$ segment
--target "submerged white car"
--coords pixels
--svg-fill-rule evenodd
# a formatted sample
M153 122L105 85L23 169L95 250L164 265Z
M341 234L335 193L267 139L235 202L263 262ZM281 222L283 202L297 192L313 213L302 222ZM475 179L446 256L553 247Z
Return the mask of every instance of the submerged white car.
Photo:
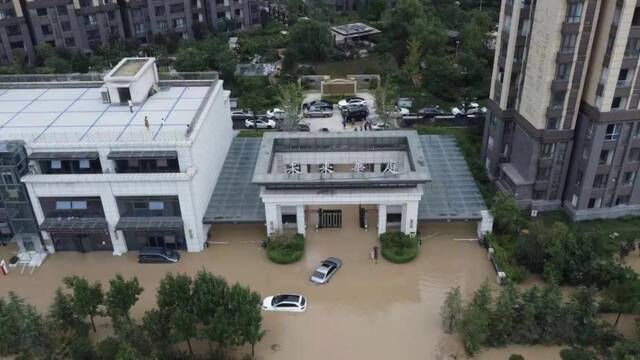
M334 257L330 257L321 262L321 263L314 271L309 280L318 284L323 284L328 283L330 279L337 271L342 265L342 261L339 259Z
M266 311L296 312L304 312L306 309L307 302L304 296L296 294L278 294L278 295L266 297L262 303L262 309Z
M339 108L341 109L345 108L349 106L367 106L367 103L365 99L358 97L349 97L339 101L338 104Z

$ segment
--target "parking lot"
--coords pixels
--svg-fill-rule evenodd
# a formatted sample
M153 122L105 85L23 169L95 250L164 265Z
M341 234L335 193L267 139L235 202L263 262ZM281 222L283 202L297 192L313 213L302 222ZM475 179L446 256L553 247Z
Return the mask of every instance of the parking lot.
M346 128L343 128L342 123L342 117L338 108L337 104L334 104L333 116L325 118L305 118L302 120L308 123L312 132L325 128L331 132L344 131L354 131L354 127L359 127L363 125L361 122L354 124L348 124ZM355 95L364 98L367 102L367 106L369 110L369 119L373 120L374 122L377 117L374 106L375 100L373 95L369 93L359 93ZM307 103L311 101L322 99L320 93L313 93L311 94L306 94L303 102Z

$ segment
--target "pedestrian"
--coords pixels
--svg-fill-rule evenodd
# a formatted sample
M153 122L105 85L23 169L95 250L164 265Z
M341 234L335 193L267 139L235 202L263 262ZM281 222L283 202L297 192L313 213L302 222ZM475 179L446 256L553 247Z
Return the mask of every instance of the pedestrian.
M151 129L150 128L150 124L147 116L145 116L144 119L144 125L147 130Z
M423 245L423 242L420 236L417 237L418 245L421 246Z
M131 113L133 113L133 104L131 100L128 100L128 105Z
M373 247L373 253L374 261L377 265L378 255L378 247L376 246Z
M374 250L370 250L370 260L373 261L374 261L375 257L375 255Z

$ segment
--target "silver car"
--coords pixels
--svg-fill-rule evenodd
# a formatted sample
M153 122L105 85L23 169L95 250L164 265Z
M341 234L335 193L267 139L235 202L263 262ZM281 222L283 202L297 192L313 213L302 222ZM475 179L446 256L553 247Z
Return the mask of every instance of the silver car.
M342 265L342 261L340 259L333 257L329 257L321 262L320 266L317 267L311 276L309 281L319 284L323 284L328 282Z

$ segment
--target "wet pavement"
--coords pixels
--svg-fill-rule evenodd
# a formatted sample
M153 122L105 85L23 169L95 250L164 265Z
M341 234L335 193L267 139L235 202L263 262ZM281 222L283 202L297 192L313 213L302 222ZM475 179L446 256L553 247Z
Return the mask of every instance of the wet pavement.
M476 242L464 240L474 237L476 223L422 223L420 229L424 243L417 259L406 265L395 265L380 259L377 264L370 260L369 251L376 244L375 213L370 213L371 227L367 233L357 225L357 206L344 207L343 228L314 231L316 213L307 213L308 230L305 256L300 262L290 265L278 265L270 263L259 244L264 238L263 225L217 225L211 235L211 246L202 253L184 253L180 263L171 265L137 264L135 252L117 258L108 253L57 253L47 259L46 263L32 275L11 274L0 278L0 297L13 290L41 309L46 309L56 288L64 276L75 274L102 281L104 285L118 272L128 276L137 276L145 290L132 314L139 318L155 301L155 289L160 279L168 272L181 272L192 274L203 268L225 277L231 282L239 281L266 296L282 292L292 292L304 294L309 300L308 310L302 314L264 313L263 327L268 332L256 349L259 359L451 359L450 354L460 355L462 351L456 337L444 335L441 329L439 313L446 292L453 286L460 286L467 297L487 278L493 283L495 275L483 249ZM327 286L312 285L307 279L320 260L335 255L343 260L344 265ZM557 359L558 348L516 348L528 359ZM478 359L507 359L511 348L483 351ZM108 327L106 319L100 319L99 326L103 334ZM10 250L0 247L0 258L7 258Z

